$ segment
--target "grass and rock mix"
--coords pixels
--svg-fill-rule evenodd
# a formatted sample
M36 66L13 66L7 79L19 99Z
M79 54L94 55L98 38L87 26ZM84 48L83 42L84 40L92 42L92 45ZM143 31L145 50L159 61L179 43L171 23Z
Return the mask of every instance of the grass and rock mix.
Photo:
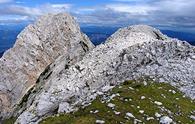
M81 107L78 111L66 114L58 114L54 116L46 118L39 123L42 124L131 124L135 123L142 124L142 123L149 124L175 124L173 123L182 124L195 124L195 101L189 98L184 96L185 95L172 86L167 83L158 83L151 80L144 81L138 80L129 80L105 93L99 96L86 107Z

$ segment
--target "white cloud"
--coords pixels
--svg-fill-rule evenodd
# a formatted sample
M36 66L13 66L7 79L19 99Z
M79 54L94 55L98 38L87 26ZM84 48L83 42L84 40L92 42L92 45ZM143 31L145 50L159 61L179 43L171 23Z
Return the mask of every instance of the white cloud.
M18 5L10 5L3 7L0 8L0 15L21 15L32 16L36 16L48 13L54 13L65 12L70 11L68 10L72 7L71 6L70 4L45 4L40 6L34 7L29 7Z
M18 15L25 16L23 15L27 16L41 15L39 14L41 14L41 10L37 8L25 7L26 6L12 5L8 5L10 6L1 7L0 10L0 15Z
M89 7L91 8L85 8L81 7L83 8L79 8L73 12L76 12L74 13L80 14L78 13L82 14L85 13L83 14L93 12L97 10L97 8Z
M15 1L16 4L24 4L26 2L19 1Z
M168 14L184 15L185 16L189 15L191 16L195 15L193 14L195 11L195 7L194 9L195 1L193 0L188 1L184 0L159 0L161 1L157 1L152 4L153 6L157 6L158 7L160 11L165 12Z
M38 6L32 7L21 6L15 5L11 5L0 7L0 15L6 16L9 15L17 15L21 17L21 18L28 17L27 19L31 20L35 17L46 13L50 13L69 12L77 18L80 23L96 25L109 25L116 26L121 25L138 24L142 23L152 25L157 25L163 27L180 27L178 26L185 27L195 27L195 0L185 1L187 0L111 0L115 2L109 4L92 6L88 7L84 6L77 6L69 4L46 4Z
M27 16L6 16L2 17L1 15L0 19L0 23L1 25L4 24L4 25L12 23L19 23L24 22L22 23L27 22L33 21L32 18L31 18Z
M52 4L50 5L54 8L62 8L67 9L71 8L72 5L70 4Z
M34 20L38 16L49 13L53 13L68 12L70 9L72 5L68 4L45 4L40 6L34 7L29 7L18 5L9 5L1 7L0 8L0 16L5 18L0 18L0 23L3 22L5 22L7 19L7 22L11 22L28 21L28 20L30 21Z
M111 9L115 11L122 12L124 12L136 15L148 15L148 13L152 12L150 11L155 11L157 8L154 7L149 5L134 5L120 4L110 4L105 6L107 7L105 8Z
M13 1L11 0L0 0L0 4L4 3L8 3Z

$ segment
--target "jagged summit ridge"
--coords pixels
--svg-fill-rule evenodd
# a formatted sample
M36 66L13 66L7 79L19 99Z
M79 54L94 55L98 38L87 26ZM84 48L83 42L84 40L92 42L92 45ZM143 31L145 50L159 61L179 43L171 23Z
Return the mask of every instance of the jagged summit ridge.
M36 123L45 116L50 115L56 112L56 110L60 113L73 111L77 109L77 106L86 104L93 100L100 92L104 92L125 80L132 79L136 79L142 77L149 77L160 82L167 82L176 87L177 87L188 96L194 99L195 97L195 87L194 83L195 75L195 48L186 42L183 42L176 39L172 39L165 36L157 30L151 27L140 25L136 25L119 30L108 39L106 43L98 46L85 55L82 60L75 63L67 68L58 68L51 66L49 72L58 72L47 77L47 80L40 80L39 84L44 84L42 88L38 93L34 92L30 93L33 98L29 97L26 105L22 109L23 111L18 118L17 123L27 124L30 123ZM63 63L63 59L58 59L53 63Z
M67 62L71 60L70 64L81 59L84 54L88 51L94 47L93 45L86 35L81 32L79 26L76 22L74 18L68 14L64 13L65 14L48 14L41 17L34 23L36 24L31 24L24 29L18 36L14 47L5 52L2 58L0 58L0 117L6 117L13 112L13 108L18 104L22 98L27 92L36 82L40 74L44 71L47 66L55 61L58 57L62 55L67 56Z

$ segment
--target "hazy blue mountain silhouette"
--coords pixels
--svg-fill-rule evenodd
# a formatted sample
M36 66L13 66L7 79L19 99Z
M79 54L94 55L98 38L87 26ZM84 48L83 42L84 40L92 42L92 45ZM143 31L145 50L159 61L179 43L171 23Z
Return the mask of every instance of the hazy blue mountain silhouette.
M103 27L92 26L88 26L86 27L81 27L81 30L86 34L87 34L90 39L95 45L99 45L100 44L105 42L103 41L107 41L105 40L115 32L117 31L119 27L107 27L101 26Z
M193 35L193 33L179 32L168 30L161 30L163 34L165 34L170 37L175 38L179 38L177 39L188 41L190 44L195 45L195 32Z
M4 52L0 52L0 56L1 58Z
M13 46L16 40L17 36L26 25L16 25L10 24L12 25L0 25L0 53L1 53L6 50Z
M21 31L27 24L24 24L20 25L0 25L0 56L2 56L3 52L8 49L12 47L14 44L16 40L17 36ZM119 27L108 27L104 26L100 27L96 26L85 26L81 27L81 30L88 35L91 41L96 45L106 42L104 41L117 30L118 30ZM177 39L188 41L190 44L195 45L195 33L178 32L169 30L161 30L162 32L170 37L175 38L179 38Z

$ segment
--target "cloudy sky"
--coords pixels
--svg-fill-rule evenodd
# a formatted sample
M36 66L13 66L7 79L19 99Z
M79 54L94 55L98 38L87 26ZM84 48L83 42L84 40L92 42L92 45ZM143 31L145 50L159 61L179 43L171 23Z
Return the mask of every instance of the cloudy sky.
M162 28L178 30L195 31L195 0L0 0L0 24L18 23L31 22L39 16L43 14L50 13L68 12L75 16L81 25L112 26L124 26L134 24L146 24Z

